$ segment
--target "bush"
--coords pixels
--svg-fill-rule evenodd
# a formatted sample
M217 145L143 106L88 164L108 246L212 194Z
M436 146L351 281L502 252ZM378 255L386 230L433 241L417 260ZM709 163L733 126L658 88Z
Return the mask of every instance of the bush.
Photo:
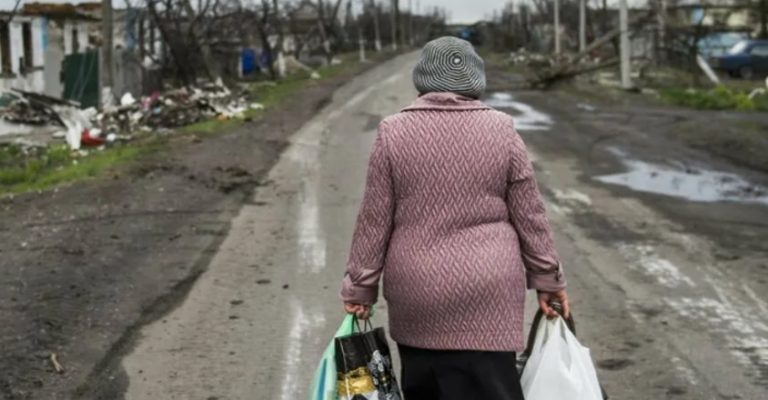
M662 99L673 104L695 108L711 110L768 111L768 95L760 95L750 99L747 92L730 89L724 85L720 85L710 90L686 89L666 89L661 92Z
M761 111L768 111L768 92L767 94L763 94L761 95L755 96L752 100L755 106L755 109Z

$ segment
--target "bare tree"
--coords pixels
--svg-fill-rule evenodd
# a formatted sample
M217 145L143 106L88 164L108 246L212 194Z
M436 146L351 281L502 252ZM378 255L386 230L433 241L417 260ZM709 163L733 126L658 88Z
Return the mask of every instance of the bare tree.
M375 0L370 0L370 7L372 10L373 18L375 43L375 47L376 51L381 51L381 39L379 18L380 16L380 9L378 4L376 4Z
M274 63L282 60L284 47L284 26L283 21L284 17L281 13L281 9L277 0L261 0L261 4L257 11L258 16L255 20L256 25L262 45L263 51L267 52L268 66L268 70L272 79L276 79L285 71L279 71L275 69ZM270 40L273 35L276 39L274 41Z
M398 0L391 0L391 8L390 12L391 16L391 41L393 50L397 50L398 44L398 38L397 31L398 33L399 8L399 4Z
M191 3L191 0L179 0L185 12L190 32L196 40L202 56L202 60L207 76L212 80L220 79L220 74L216 65L213 61L212 55L209 43L204 37L199 22L205 15L211 5L215 8L219 0L198 0L198 11L196 12Z
M299 58L306 44L314 37L319 35L319 29L318 24L315 24L313 28L306 31L302 31L296 14L301 10L303 5L310 4L307 2L303 2L292 6L290 4L286 7L285 11L288 21L288 29L294 42L294 57Z
M331 42L332 38L336 43L340 38L338 24L338 14L342 1L343 0L336 0L336 4L329 8L327 4L322 0L318 0L318 23L319 31L323 44L323 49L328 63L330 63L333 57L333 45Z
M165 61L175 71L174 76L185 84L194 83L201 69L204 73L205 77L212 80L220 78L220 73L211 51L208 32L205 26L214 10L218 8L219 0L198 0L197 8L193 7L190 0L146 0L148 13L153 23L160 32L162 40L169 52L170 60Z

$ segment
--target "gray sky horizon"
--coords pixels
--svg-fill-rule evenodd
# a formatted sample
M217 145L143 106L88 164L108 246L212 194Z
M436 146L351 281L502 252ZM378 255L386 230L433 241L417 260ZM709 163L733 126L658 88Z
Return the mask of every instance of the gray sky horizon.
M448 11L449 23L471 23L491 17L494 11L502 9L507 0L400 0L400 5L401 9L407 10L410 4L416 9L423 13L437 6L444 8ZM99 1L99 0L82 1L52 0L22 0L22 4L36 1L58 3L75 3ZM10 10L15 3L15 0L0 0L0 10ZM125 4L125 0L112 0L115 7L123 7ZM375 0L381 4L389 4L389 0ZM361 0L353 0L353 4L359 5ZM630 5L640 0L629 0ZM142 0L133 0L132 3L137 4ZM613 4L617 0L609 0L609 4ZM244 0L247 3L255 0ZM516 0L515 3L519 4L521 0Z
M410 0L415 10L419 5L423 13L436 6L444 7L448 10L451 23L457 23L474 22L492 14L495 9L501 9L506 2L506 0ZM97 1L99 0L81 1L51 0L22 0L22 4L37 1L41 2L62 3L76 3ZM0 0L0 10L11 10L15 3L15 0ZM400 0L400 8L407 10L409 5L409 0ZM113 0L113 4L118 7L125 6L124 0ZM377 0L381 3L388 4L389 0ZM360 0L353 0L353 3L359 3ZM133 3L139 3L139 1L133 1Z

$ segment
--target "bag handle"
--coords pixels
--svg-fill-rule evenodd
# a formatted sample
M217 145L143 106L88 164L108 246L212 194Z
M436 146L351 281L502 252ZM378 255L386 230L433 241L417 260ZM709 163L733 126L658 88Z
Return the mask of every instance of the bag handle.
M353 315L354 326L358 327L357 328L357 331L361 333L367 332L373 330L373 327L370 318L364 320L364 323L362 329L359 321L358 317Z
M533 350L537 333L541 320L544 316L544 313L539 308L536 313L530 330L526 347L524 351L520 356L520 358L526 361L530 356ZM573 318L573 313L569 314L568 318L564 318L562 306L559 302L554 301L550 302L550 306L558 313L565 323L565 324L574 336L576 336L575 322ZM603 400L608 400L609 397L601 383L600 387Z
M526 348L520 356L526 359L531 356L535 342L535 340L541 320L544 316L544 313L539 308L534 317L533 322L528 337ZM567 327L575 336L576 334L575 322L572 313L570 313L567 319L563 315L562 305L558 302L552 301L550 305L560 316L565 322Z

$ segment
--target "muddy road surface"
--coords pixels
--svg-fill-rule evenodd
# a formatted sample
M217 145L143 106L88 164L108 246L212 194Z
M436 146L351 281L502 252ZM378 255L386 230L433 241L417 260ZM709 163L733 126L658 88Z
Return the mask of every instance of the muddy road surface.
M570 285L580 338L592 351L602 382L612 398L630 400L665 399L768 399L768 191L768 174L744 169L674 141L668 131L681 120L705 116L650 106L627 108L620 104L587 102L563 92L511 92L491 76L487 102L517 117L519 128L532 153ZM131 327L112 357L90 372L91 384L81 388L82 398L264 400L306 398L315 363L342 318L337 292L364 183L367 157L379 120L408 104L415 96L409 74L417 55L411 53L381 65L346 83L313 117L293 130L287 145L241 206L232 205L230 217L216 220L215 237L198 263L201 272L183 282L163 281L154 269L141 269L149 288L182 286L182 296ZM136 312L123 291L104 292L103 301L121 302L80 324L120 321L124 306ZM63 353L73 348L95 351L100 343L84 329L84 336L60 348ZM163 260L163 252L146 254L146 264ZM174 235L147 230L157 240L169 241ZM386 305L377 308L376 322L386 322ZM252 173L236 158L227 163ZM28 355L42 366L46 354ZM22 273L51 266L30 264ZM84 257L90 256L87 244L82 242ZM63 309L59 319L74 318ZM115 264L103 264L105 276ZM206 212L207 203L200 203L199 213ZM36 246L31 237L24 248ZM19 279L19 293L27 282Z
M165 315L179 304L199 275L206 270L244 201L249 201L254 188L272 185L265 177L288 144L287 139L330 101L335 90L360 72L372 68L373 64L351 67L336 77L310 82L299 93L258 119L226 132L215 134L183 134L169 138L169 148L142 160L140 164L115 171L103 178L45 192L0 199L0 399L120 399L127 386L127 377L119 366L120 359L132 348L139 328ZM65 373L55 373L50 354L56 354Z

